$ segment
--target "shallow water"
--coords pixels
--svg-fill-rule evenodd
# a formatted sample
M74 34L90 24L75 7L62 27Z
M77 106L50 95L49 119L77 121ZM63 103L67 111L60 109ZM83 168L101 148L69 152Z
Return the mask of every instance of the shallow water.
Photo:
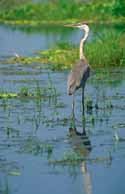
M85 115L86 121L85 126L87 137L79 136L75 133L71 135L69 132L71 121L71 97L67 96L66 91L66 81L68 72L53 72L41 69L37 66L25 66L21 64L0 64L0 81L1 89L8 92L19 92L22 87L28 87L31 91L35 91L38 83L41 88L46 88L46 93L40 98L31 98L27 97L7 99L0 99L0 193L27 194L27 193L34 194L64 193L69 194L77 193L82 194L106 194L125 193L124 179L125 161L125 123L124 119L125 113L125 92L124 88L125 84L125 68L93 69L91 76L87 83L85 91L85 104L90 98L93 105L93 109L85 109ZM15 30L5 26L0 26L0 36L3 42L3 47L0 47L1 57L9 55L10 56L15 48L17 53L21 54L32 55L35 50L44 49L55 43L54 35L54 31L48 33L44 32L35 32L27 35L27 31ZM81 90L76 93L75 117L76 115L76 127L79 132L82 132L82 118L81 95ZM70 157L72 153L78 154L85 159L73 163L72 161L63 160L69 153ZM70 38L70 32L78 41L80 33L77 31L69 31L68 35L64 35L64 40ZM66 30L61 28L55 36L56 40L62 38L61 32ZM9 35L15 38L8 43ZM38 37L45 41L42 46ZM20 39L21 45L16 41ZM48 43L44 40L48 38ZM33 45L31 48L29 42ZM37 42L36 46L33 42Z

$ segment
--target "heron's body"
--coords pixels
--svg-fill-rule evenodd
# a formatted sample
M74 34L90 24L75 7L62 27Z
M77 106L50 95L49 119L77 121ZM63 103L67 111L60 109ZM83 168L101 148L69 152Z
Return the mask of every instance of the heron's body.
M80 58L79 61L74 64L71 71L68 76L67 87L67 92L69 95L73 95L73 101L72 105L73 113L73 118L74 116L74 94L77 89L82 88L82 100L83 114L84 116L84 91L85 85L90 73L90 67L88 61L85 56L83 50L83 46L87 38L89 33L89 29L88 25L84 24L80 24L72 27L77 27L85 31L85 33L80 42L80 47L79 54Z
M85 84L89 76L90 72L90 67L86 59L81 59L75 64L74 65L71 71L68 76L68 94L71 95L78 89L81 88L83 88L84 90Z
M82 24L75 26L81 29L85 30L85 34L81 40L80 43L80 50L79 55L80 53L80 57L79 61L74 64L71 71L68 76L67 87L67 91L69 95L75 94L74 93L75 91L81 87L84 91L85 84L89 76L90 68L88 61L85 56L83 50L83 46L88 36L89 32L89 27L85 24Z

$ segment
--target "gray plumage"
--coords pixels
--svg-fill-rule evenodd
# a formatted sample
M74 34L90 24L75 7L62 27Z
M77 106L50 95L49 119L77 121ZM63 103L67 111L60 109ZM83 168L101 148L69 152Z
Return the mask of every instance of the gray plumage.
M86 59L80 59L73 67L71 71L68 76L67 89L68 94L71 95L78 89L81 88L83 88L84 90L85 84L89 76L90 72L90 67Z
M82 89L83 90L84 90L85 84L89 76L90 71L90 67L88 62L84 54L83 50L83 46L87 38L89 33L89 29L88 25L84 24L78 24L72 27L76 27L79 28L85 31L85 33L80 42L79 52L80 56L80 60L76 63L73 66L71 71L68 76L67 87L67 93L70 95L74 94L75 91L81 87ZM84 91L81 93L84 94Z

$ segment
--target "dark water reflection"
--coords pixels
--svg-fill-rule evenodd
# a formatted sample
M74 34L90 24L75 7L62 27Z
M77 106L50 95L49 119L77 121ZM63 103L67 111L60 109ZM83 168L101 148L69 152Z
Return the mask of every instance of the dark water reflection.
M94 69L85 89L85 122L86 136L79 135L83 128L81 100L81 90L76 93L76 107L75 111L77 132L71 130L69 134L71 110L71 97L67 96L66 91L66 84L67 72L53 72L47 71L30 66L24 66L21 64L0 64L0 92L6 91L13 92L19 92L22 87L28 87L30 91L36 91L37 83L39 83L41 89L45 89L43 98L30 98L26 97L7 99L0 98L0 193L27 194L42 193L47 194L52 193L71 194L75 193L84 194L106 194L125 193L124 179L125 165L125 156L124 152L125 148L125 124L124 120L125 112L125 92L124 88L125 84L125 68ZM61 37L66 40L76 36L76 43L80 35L78 31L68 31L67 35L63 36L64 29L55 35L55 31L49 32L37 32L30 34L19 29L13 29L8 27L0 26L0 39L3 45L0 48L1 55L11 55L14 49L22 54L28 55L38 49L44 49L55 43L54 37L60 39ZM63 159L72 152L78 154L84 158L81 162L76 162L75 165L64 162L61 163L55 162ZM92 101L92 110L87 112L87 105L88 101ZM45 42L41 44L40 38ZM48 36L48 42L44 41ZM54 165L51 161L55 161Z

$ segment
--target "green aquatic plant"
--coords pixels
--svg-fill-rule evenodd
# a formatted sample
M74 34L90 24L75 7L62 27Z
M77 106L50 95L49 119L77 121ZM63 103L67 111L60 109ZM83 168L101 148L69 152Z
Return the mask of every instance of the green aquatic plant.
M18 94L10 92L6 92L3 88L0 88L0 99L14 98L18 96L16 95Z
M124 33L117 33L112 31L108 32L104 31L102 34L98 35L98 39L94 42L90 42L92 43L86 45L86 53L90 61L90 63L92 63L92 59L94 64L102 66L109 66L122 65L122 62L125 57L125 47L122 42L123 41L124 43L125 37Z
M14 171L10 171L8 174L8 175L13 176L20 176L21 174L21 172L17 170L12 170Z
M34 95L30 93L32 92L30 92L28 87L22 87L20 90L19 94L17 95L22 96L31 96Z
M2 98L1 102L1 106L2 106L4 111L6 111L9 106L8 102L8 98Z
M4 172L5 173L7 174L5 175L15 176L19 176L21 173L21 169L16 161L9 161L4 158L0 158L0 171ZM7 192L10 193L10 189L7 181L5 185L2 189L1 184L0 187L0 194L3 190L3 194L4 192L7 193Z
M13 98L18 97L18 94L14 93L0 93L0 98L5 98L3 99L8 98Z
M36 85L35 90L35 96L42 97L43 94L42 87L40 87L39 81L35 81Z
M57 98L58 94L56 89L52 81L50 76L48 76L48 85L43 87L43 86L41 87L38 81L35 81L36 85L33 89L30 88L26 86L23 86L21 87L19 92L18 93L8 92L2 89L0 89L0 99L18 98L22 98L23 97L28 98L28 97L32 98L36 98L40 99L39 103L41 104L41 99L43 98L50 99L48 100L52 99L56 100L54 101L57 102Z
M80 165L83 161L87 161L91 163L102 163L111 161L112 159L110 155L106 157L99 157L93 158L89 158L80 154L81 153L77 153L74 151L69 151L65 153L64 154L62 158L62 159L49 160L49 164L58 165L71 165L69 166L73 165L72 166L76 165Z
M64 153L63 157L62 158L62 159L49 161L50 164L54 164L67 165L77 165L81 163L85 158L79 154L73 151L71 151Z
M48 73L48 89L51 93L51 94L54 98L55 99L55 103L57 103L57 95L58 97L57 91L53 82L51 78L50 73Z
M42 62L40 57L39 56L31 57L24 57L21 56L17 57L13 57L8 59L2 60L1 59L0 63L5 64L13 64L20 63L25 65L32 64L33 62L33 64ZM42 69L42 64L41 67Z
M47 157L51 155L53 151L53 145L49 143L40 141L40 140L34 137L28 137L21 146L19 150L20 153L30 153L34 155L41 155L41 157L43 153L47 153L48 155Z
M11 127L6 127L5 130L5 132L8 138L15 137L19 137L20 131L17 129L15 129Z
M57 47L52 48L44 51L40 51L39 54L41 56L41 60L46 63L52 65L49 65L49 69L50 68L53 70L64 70L68 68L71 68L72 64L78 59L78 50L73 48L75 47L73 46L74 47L70 47L72 46L67 44L66 47L62 47L62 44L57 43Z

